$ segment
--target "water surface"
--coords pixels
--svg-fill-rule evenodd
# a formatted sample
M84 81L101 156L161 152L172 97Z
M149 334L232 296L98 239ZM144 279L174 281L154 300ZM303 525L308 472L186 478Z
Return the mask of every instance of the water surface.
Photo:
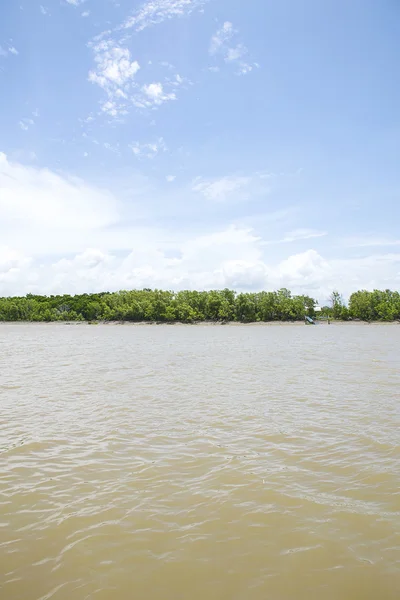
M267 326L164 326L29 324L5 324L0 329L0 592L3 600L123 600L127 599L176 600L396 600L400 599L400 326L369 325Z

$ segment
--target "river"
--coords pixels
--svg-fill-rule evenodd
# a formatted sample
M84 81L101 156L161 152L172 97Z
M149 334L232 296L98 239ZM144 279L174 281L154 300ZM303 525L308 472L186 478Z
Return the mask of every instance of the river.
M399 600L400 588L400 326L367 324L220 326L5 324L0 328L0 597L5 600L323 600Z

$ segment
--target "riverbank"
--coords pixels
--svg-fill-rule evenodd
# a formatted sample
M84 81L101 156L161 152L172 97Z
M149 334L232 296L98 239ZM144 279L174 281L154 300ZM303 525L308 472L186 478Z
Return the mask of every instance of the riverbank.
M311 324L300 321L283 321L245 322L229 321L225 322L221 321L195 321L190 323L186 323L178 321L171 322L159 321L139 321L135 322L131 321L24 321L20 320L18 321L0 321L0 326L15 325L32 325L83 326L127 326L131 327L152 326L185 327L201 326L208 327L289 327L287 326L298 327L311 326ZM371 321L353 320L343 321L337 320L321 321L314 323L318 326L333 326L378 325L382 326L395 325L400 325L400 321Z

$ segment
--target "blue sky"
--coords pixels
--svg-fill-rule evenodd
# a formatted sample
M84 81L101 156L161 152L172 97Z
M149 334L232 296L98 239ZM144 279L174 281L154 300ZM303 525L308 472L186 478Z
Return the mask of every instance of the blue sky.
M248 0L85 0L2 0L0 10L0 295L90 291L142 287L257 290L285 287L312 295L323 303L334 287L347 295L358 288L400 288L400 85L398 75L400 52L400 4L395 0L324 0Z

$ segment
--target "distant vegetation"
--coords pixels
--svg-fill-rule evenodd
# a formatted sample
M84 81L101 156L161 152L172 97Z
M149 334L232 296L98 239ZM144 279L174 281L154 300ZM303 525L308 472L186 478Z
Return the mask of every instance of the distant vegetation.
M53 296L42 296L29 294L24 297L0 298L0 321L127 321L180 322L187 323L207 321L222 322L234 321L239 322L295 321L304 319L305 314L311 317L315 316L316 301L308 296L293 296L289 290L283 289L275 292L237 293L227 289L220 291L186 291L176 292L147 289L109 293ZM352 294L347 307L338 292L332 292L328 306L324 306L317 316L328 317L341 320L358 319L369 321L391 321L400 319L400 294L389 290L368 292L363 290Z

